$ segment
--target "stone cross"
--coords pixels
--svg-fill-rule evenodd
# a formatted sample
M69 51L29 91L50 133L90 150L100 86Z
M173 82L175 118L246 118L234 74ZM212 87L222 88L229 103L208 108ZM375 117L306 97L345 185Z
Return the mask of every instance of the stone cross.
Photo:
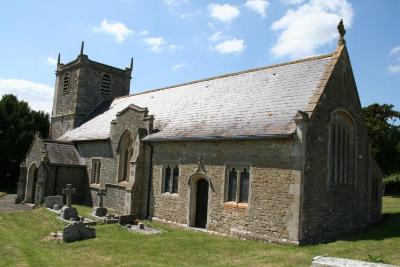
M66 196L66 203L67 207L71 207L72 201L72 194L76 192L75 188L74 187L73 189L71 184L66 184L67 188L65 189L63 189L63 194L67 195Z
M106 194L106 190L102 188L100 188L97 193L97 194L99 197L99 202L98 207L103 207L103 198Z

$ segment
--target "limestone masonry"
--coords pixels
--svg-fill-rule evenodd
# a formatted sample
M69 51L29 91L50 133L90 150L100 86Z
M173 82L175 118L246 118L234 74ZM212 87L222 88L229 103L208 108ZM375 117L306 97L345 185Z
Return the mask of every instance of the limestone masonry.
M381 218L381 173L371 154L367 130L363 121L360 102L341 23L339 27L340 38L336 50L330 54L211 78L136 94L129 96L132 67L120 69L92 61L82 51L73 62L62 64L58 59L51 127L51 140L36 136L21 167L17 201L42 203L46 197L60 195L68 183L76 189L72 202L99 206L98 190L102 190L103 207L125 214L205 229L242 238L296 244L330 240L367 226ZM52 197L45 202L53 203Z

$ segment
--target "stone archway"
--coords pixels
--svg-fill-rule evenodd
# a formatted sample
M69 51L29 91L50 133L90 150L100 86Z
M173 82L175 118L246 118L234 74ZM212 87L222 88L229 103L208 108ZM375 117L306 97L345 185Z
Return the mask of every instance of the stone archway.
M37 183L38 179L38 168L35 162L30 167L28 172L28 176L26 188L26 193L25 202L31 203L35 203L35 199Z
M189 203L188 226L190 227L207 228L207 223L209 215L210 191L211 186L211 182L208 177L200 173L196 173L189 178L188 187L189 185Z

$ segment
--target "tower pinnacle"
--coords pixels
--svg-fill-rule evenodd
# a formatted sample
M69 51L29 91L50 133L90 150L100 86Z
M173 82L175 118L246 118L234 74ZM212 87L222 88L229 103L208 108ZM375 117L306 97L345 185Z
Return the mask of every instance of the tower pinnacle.
M81 44L80 55L82 56L83 55L84 47L84 42L83 40Z

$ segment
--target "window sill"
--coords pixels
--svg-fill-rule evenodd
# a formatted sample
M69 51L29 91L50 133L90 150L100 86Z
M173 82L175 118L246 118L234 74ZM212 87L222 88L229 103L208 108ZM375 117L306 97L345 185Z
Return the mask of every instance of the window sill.
M89 187L95 189L100 189L101 185L100 187L100 184L96 183L92 183L92 185L91 183Z
M163 196L173 197L177 197L180 195L177 193L164 192L160 194Z
M224 208L243 209L246 209L248 207L248 203L240 203L232 201L228 201L230 202L225 202L224 204Z
M118 185L122 187L124 187L128 186L129 182L128 184L128 181L121 181L123 182L119 182Z

